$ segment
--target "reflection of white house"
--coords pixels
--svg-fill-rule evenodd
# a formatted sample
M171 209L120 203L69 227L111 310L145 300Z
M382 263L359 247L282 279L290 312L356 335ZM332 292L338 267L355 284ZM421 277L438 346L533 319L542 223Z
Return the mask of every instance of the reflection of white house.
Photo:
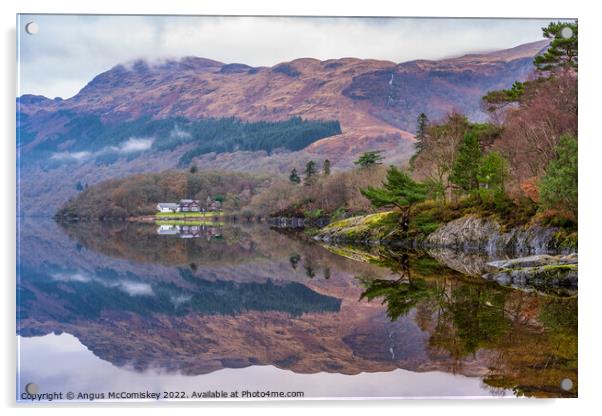
M157 230L157 234L162 235L175 235L179 234L180 231L178 227L173 225L161 225Z
M200 212L201 208L200 204L198 200L186 199L181 199L179 203L157 203L157 210L160 212L172 213L175 212Z
M160 203L156 205L159 212L165 212L169 213L170 212L175 212L179 211L179 204L175 203Z
M218 238L222 235L219 233L220 227L200 225L184 225L164 224L157 227L157 235L170 235L172 236L177 235L179 238L186 239L204 237L209 241L214 238Z

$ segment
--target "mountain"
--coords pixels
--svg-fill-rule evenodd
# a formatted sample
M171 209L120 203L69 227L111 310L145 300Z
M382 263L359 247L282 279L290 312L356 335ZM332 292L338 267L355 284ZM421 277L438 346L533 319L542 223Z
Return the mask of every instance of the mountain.
M515 80L526 79L533 70L532 58L547 47L547 41L540 41L505 50L433 61L420 60L398 64L386 61L346 58L321 61L309 58L298 59L269 67L252 67L239 63L226 64L208 59L193 57L152 63L139 60L126 65L119 65L97 76L76 95L68 99L49 99L41 96L25 95L17 99L18 143L21 166L20 179L22 187L21 208L27 213L51 213L74 192L76 182L93 184L101 180L146 171L157 171L192 162L203 168L287 172L293 167L299 168L308 160L330 159L334 169L349 168L357 155L368 150L379 149L385 151L389 163L403 163L411 155L416 116L423 111L434 121L455 109L478 121L486 118L480 109L480 97L490 90L509 87ZM243 146L234 139L231 147L221 150L215 147L198 148L205 139L202 121L209 118L230 118L253 123L251 129L265 129L263 122L277 123L270 126L271 142L254 147L247 141ZM293 128L304 141L296 147L289 144L276 149L279 138L291 137L289 128L295 118L317 122ZM189 157L181 160L186 151Z

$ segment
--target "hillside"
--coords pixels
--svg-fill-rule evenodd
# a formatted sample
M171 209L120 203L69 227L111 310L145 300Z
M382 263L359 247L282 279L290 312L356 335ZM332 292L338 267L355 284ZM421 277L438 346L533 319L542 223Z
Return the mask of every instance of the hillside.
M498 52L470 55L437 61L416 61L398 64L392 62L346 58L322 61L305 58L268 67L253 68L243 64L228 64L196 57L152 63L141 61L117 66L97 76L76 95L68 99L50 99L39 96L25 95L17 99L18 139L21 165L22 209L29 213L51 213L74 192L77 181L91 183L135 173L168 169L180 165L182 156L194 147L194 143L183 143L170 149L159 149L148 145L183 133L174 126L168 133L148 130L148 123L177 118L195 121L233 117L241 121L287 121L297 117L307 120L339 122L342 133L313 138L302 150L291 145L285 152L272 152L251 146L197 153L189 160L204 168L272 172L286 172L310 159L330 159L334 169L346 169L361 152L374 149L385 150L389 162L403 163L413 151L412 140L416 115L424 110L432 120L439 118L455 108L475 119L485 118L480 109L480 97L489 90L507 88L514 80L527 78L532 70L532 58L547 46L545 40ZM99 146L86 134L91 122L100 129L135 125L142 120L148 120L137 128L119 132L120 141L109 144L119 150L134 149L114 157L110 165L100 164L88 157ZM33 154L43 154L50 150L46 160L27 160Z

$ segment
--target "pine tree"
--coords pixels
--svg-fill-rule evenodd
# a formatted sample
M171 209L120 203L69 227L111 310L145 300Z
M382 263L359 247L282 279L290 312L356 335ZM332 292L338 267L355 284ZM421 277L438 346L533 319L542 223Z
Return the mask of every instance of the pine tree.
M195 164L191 165L191 166L189 170L191 174L195 174L198 170L198 166L197 168L196 164Z
M577 218L578 210L578 141L573 137L565 135L561 137L560 142L556 148L557 158L551 161L539 185L540 200L543 208L558 208L565 209L573 213Z
M75 189L80 192L84 190L84 187L81 182L82 181L78 181L75 186Z
M417 126L415 138L416 140L415 147L417 152L420 152L424 147L424 143L426 136L426 131L428 122L428 118L425 113L420 113L417 119Z
M372 204L376 207L397 207L401 212L400 224L403 234L407 233L409 226L409 220L411 207L416 203L424 201L427 195L427 190L424 185L411 179L409 175L393 166L390 166L387 172L386 179L381 188L369 187L360 190L363 196L369 199Z
M311 161L307 162L305 168L304 173L305 177L304 182L305 185L309 185L313 184L315 174L317 173L316 164L313 160L309 160Z
M449 179L453 183L457 185L462 189L469 192L478 189L479 185L478 177L479 163L482 153L478 136L473 132L469 132L464 135L463 141L460 144L456 158L452 166L452 170Z
M505 198L505 182L508 175L508 162L498 151L492 151L481 157L479 163L477 177L479 184L479 197L487 201L495 200L500 197Z
M362 168L372 167L373 166L382 164L383 157L380 155L383 151L370 151L362 154L354 163L355 164Z
M323 162L323 175L326 176L330 175L331 171L331 164L328 158Z
M301 181L301 179L296 169L294 168L293 168L289 176L289 180L294 183L299 184Z
M549 47L543 54L537 55L534 59L534 63L538 70L543 71L553 71L560 68L569 68L577 70L578 66L578 24L576 20L574 23L552 22L546 27L542 28L543 34L545 38L551 39ZM571 36L565 37L567 35Z
M479 184L483 184L486 189L494 190L499 189L503 190L508 173L508 162L498 151L492 151L481 157L478 168L477 177Z
M295 269L296 269L298 264L301 259L301 257L300 255L296 253L292 253L289 258L290 263L292 268Z

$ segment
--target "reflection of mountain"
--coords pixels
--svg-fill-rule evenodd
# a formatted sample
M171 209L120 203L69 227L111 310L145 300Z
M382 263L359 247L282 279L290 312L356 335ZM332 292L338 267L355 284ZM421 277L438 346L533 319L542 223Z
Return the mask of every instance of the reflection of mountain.
M195 269L128 260L122 251L116 259L99 254L70 239L52 225L29 222L22 232L19 331L24 337L63 331L74 335L97 356L118 366L131 366L138 370L155 368L201 375L222 368L235 368L253 365L273 365L299 373L330 372L348 374L389 371L398 368L420 371L437 370L481 377L492 387L514 388L518 394L541 396L572 395L558 390L559 380L568 377L576 381L576 299L559 300L507 289L479 281L471 281L429 259L410 256L398 261L391 255L382 260L398 277L393 281L389 270L339 257L314 244L308 245L259 226L245 230L241 241L253 241L255 257L229 265L227 261L199 263ZM405 266L409 268L414 286L406 287ZM391 302L395 305L396 321L386 314ZM360 301L361 294L372 287L371 295ZM237 245L226 237L222 245ZM139 235L132 228L128 235Z
M35 315L39 303L46 304L51 299L44 299L47 295L59 300L53 318L68 322L80 319L99 319L105 310L117 312L131 312L141 316L149 316L153 314L182 315L197 313L210 315L215 314L235 314L250 310L259 311L281 311L296 316L306 312L336 312L340 306L340 300L333 297L322 295L297 282L287 282L276 284L270 279L262 283L254 282L244 283L216 280L207 280L194 276L188 269L181 269L180 274L188 287L184 287L171 283L148 283L131 273L122 275L109 268L99 269L92 275L76 271L63 270L51 265L43 272L23 266L20 271L28 279L19 287L20 303L19 312L25 316Z

